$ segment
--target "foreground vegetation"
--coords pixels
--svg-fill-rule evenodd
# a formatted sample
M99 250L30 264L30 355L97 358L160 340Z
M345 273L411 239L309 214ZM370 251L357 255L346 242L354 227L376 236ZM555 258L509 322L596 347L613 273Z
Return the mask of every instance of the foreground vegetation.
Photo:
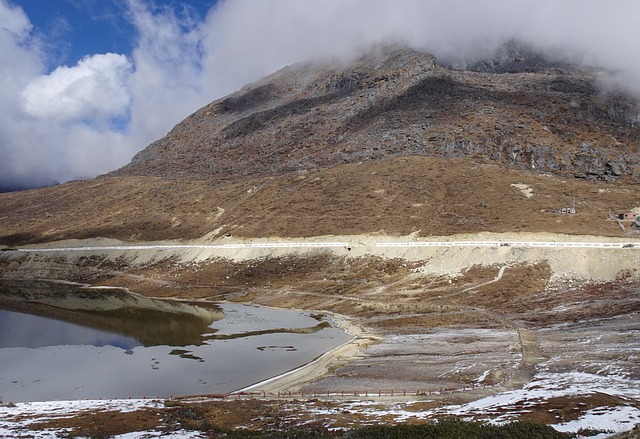
M195 423L186 421L182 426L187 428L205 430L212 438L223 437L233 439L357 439L412 439L416 438L427 439L568 439L578 437L574 434L560 432L547 425L528 422L516 422L500 425L487 424L476 422L462 421L454 419L444 419L421 425L404 424L393 426L371 426L343 431L331 431L323 427L278 431L230 430L218 429L204 421ZM580 431L581 435L596 435L600 431Z

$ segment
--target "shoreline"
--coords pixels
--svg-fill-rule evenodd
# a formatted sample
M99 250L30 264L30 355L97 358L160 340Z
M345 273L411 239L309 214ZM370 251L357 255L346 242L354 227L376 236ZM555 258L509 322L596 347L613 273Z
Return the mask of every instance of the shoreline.
M361 329L349 323L346 317L327 312L322 312L325 316L322 320L331 324L334 330L344 331L344 335L339 335L340 345L331 344L327 346L328 350L317 350L315 356L307 358L306 362L291 365L292 369L276 368L262 377L256 376L259 381L249 385L239 382L237 387L225 391L230 395L250 389L265 386L269 383L283 385L284 379L288 384L291 378L295 381L307 381L307 376L322 376L326 371L327 366L333 362L335 358L342 356L346 353L357 352L361 345L357 342ZM240 305L258 309L262 308L278 310L295 313L299 310L291 309L270 307L249 303ZM142 299L164 302L181 304L185 301L163 298L156 299L146 296L141 296ZM192 393L179 393L181 397L191 398L199 396L201 392L197 391ZM77 398L78 401L104 398L108 395L101 395L95 396L91 395L87 398L83 397ZM18 402L43 402L41 398L32 399L17 399ZM208 300L196 301L201 304L215 302ZM314 313L312 311L304 311L305 315ZM163 399L171 399L168 393ZM119 399L117 396L105 399ZM71 399L63 396L63 400ZM216 305L223 302L215 301ZM132 294L133 298L138 295Z
M376 336L367 332L361 327L351 322L348 317L327 311L319 311L330 315L335 324L349 334L353 336L352 339L326 352L310 362L291 370L237 390L230 392L230 395L240 394L248 391L275 392L298 391L301 387L326 375L333 366L347 363L356 358L361 351L378 340Z

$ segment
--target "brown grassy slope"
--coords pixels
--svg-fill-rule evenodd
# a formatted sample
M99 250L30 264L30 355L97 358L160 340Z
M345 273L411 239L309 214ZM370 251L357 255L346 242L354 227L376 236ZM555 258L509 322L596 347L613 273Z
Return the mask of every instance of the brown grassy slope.
M105 177L90 181L74 182L50 188L16 193L0 194L0 243L7 245L58 240L68 238L109 237L134 241L198 238L214 230L240 237L302 237L337 234L383 233L404 235L417 231L423 236L485 231L504 232L548 232L624 236L616 223L607 219L609 211L640 206L640 197L635 184L622 182L599 184L504 169L498 166L466 159L437 159L421 157L408 157L343 165L323 170L249 180L243 182L212 185L206 181L167 179L151 177ZM576 215L558 216L540 211L571 205L574 196L578 211ZM535 195L529 199L511 184L528 184Z

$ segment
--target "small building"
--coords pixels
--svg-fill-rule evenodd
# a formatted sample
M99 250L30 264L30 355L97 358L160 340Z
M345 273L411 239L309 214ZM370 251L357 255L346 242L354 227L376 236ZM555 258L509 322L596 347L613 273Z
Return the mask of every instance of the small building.
M639 216L638 213L631 211L619 211L621 212L617 212L615 218L619 220L626 221L631 221L635 220L635 218Z

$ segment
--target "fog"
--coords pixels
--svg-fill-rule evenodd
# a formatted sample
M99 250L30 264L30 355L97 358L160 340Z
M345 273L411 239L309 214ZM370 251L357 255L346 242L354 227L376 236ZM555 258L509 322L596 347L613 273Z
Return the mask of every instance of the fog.
M640 57L634 46L640 39L640 3L635 0L598 1L592 0L359 0L220 0L202 20L187 7L157 9L144 0L128 0L126 17L136 28L135 48L131 54L90 54L75 65L47 69L46 42L34 33L28 15L7 0L0 1L0 152L0 189L37 186L98 175L126 164L136 152L167 133L175 124L200 107L282 67L297 62L336 57L347 60L362 53L373 44L391 41L433 54L442 62L468 63L486 57L507 41L518 40L561 60L609 68L624 88L640 93Z

